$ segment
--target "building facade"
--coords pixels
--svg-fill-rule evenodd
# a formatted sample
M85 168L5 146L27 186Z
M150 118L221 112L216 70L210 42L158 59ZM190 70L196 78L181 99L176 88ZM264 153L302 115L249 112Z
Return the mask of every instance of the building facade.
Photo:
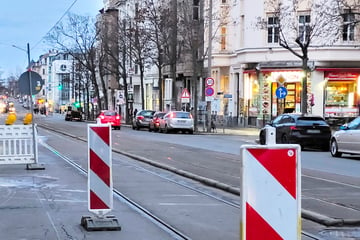
M49 52L40 56L38 61L33 64L32 69L38 73L44 81L44 85L41 91L37 94L35 99L35 103L39 109L46 106L47 112L59 112L61 108L63 111L66 105L69 105L75 102L74 93L74 61L70 54L55 52L57 51L49 51Z
M303 80L305 74L301 59L288 50L280 46L279 25L279 16L275 14L274 10L262 0L253 1L247 0L239 1L225 0L214 5L213 12L221 14L226 9L230 9L226 12L230 21L213 21L213 29L220 29L213 38L212 63L212 76L215 80L215 92L219 93L214 98L212 107L219 115L229 116L239 124L251 126L261 126L267 121L282 113L289 112L301 112ZM341 30L341 34L337 35L327 30L331 23L323 23L324 32L314 35L308 50L307 95L308 112L328 118L349 118L359 115L359 96L360 92L359 81L360 59L356 53L360 39L356 34L357 27L353 24L346 24L346 19L353 19L354 15L349 12L332 24ZM292 19L297 27L297 33L289 32L281 33L290 35L292 48L297 53L301 53L301 49L295 45L296 36L291 38L291 34L300 34L302 31L306 33L308 27L313 29L317 26L312 21L317 21L316 11L311 4L303 4L298 6ZM276 91L282 86L288 90L285 98L279 98ZM225 98L225 93L229 93L229 98ZM322 35L327 33L326 40ZM342 10L345 14L347 9L342 9ZM322 1L312 1L318 3Z

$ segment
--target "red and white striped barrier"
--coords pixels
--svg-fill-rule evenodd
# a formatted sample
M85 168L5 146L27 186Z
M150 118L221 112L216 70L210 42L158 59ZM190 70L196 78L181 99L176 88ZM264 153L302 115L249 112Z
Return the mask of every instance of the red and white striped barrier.
M242 179L241 188L241 234L240 239L245 240L257 240L262 239L281 240L301 240L301 177L300 154L300 145L280 144L278 145L250 145L242 146L241 151L241 175Z
M111 135L111 126L107 125L89 124L88 127L88 194L88 207L89 211L101 216L112 210L113 204L113 193L112 170L112 158Z

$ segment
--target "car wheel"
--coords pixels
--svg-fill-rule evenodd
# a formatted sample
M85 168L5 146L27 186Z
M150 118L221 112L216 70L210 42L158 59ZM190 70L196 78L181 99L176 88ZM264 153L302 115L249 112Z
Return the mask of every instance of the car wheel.
M289 143L289 140L287 135L285 134L284 133L281 137L281 143L282 143L286 144Z
M329 144L325 144L321 146L321 149L324 151L329 151Z
M260 145L265 145L266 144L265 133L264 131L261 131L259 135L259 141Z
M165 125L164 133L165 131L165 133L169 133L170 132L167 125Z
M154 130L149 126L149 127L148 131L151 132Z
M338 151L338 147L337 143L335 139L333 139L331 140L330 149L331 155L334 157L341 157L342 153Z
M195 131L191 130L190 129L189 134L193 134L194 132Z
M135 130L135 126L133 125L132 124L132 129Z

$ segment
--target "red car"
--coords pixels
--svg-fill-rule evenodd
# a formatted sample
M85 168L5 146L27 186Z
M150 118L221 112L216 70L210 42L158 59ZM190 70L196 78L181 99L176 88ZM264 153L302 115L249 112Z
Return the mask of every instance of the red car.
M109 124L115 129L116 129L120 130L121 126L121 117L116 111L110 110L102 110L100 114L99 114L97 118L97 122L103 124Z
M167 113L165 112L156 112L153 116L153 117L149 124L149 129L150 133L152 131L159 131L160 122L163 118L163 116Z

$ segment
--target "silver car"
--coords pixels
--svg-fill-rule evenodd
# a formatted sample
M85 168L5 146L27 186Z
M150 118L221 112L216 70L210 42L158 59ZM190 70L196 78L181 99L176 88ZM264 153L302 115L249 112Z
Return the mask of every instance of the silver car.
M330 141L330 147L331 155L334 157L341 157L342 153L355 154L360 154L360 117L358 117L354 119L354 120L347 124L341 126L340 129L333 134Z
M163 132L167 133L169 132L176 131L189 132L187 133L193 134L194 130L194 121L190 112L178 111L170 111L163 117L163 121L160 122L159 132Z

